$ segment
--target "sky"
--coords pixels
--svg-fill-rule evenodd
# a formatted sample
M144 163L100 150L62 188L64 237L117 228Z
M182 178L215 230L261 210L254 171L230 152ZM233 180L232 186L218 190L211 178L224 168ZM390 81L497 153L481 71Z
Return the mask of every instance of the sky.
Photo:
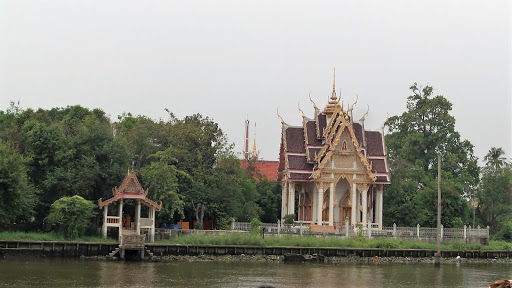
M10 101L19 101L22 108L45 109L75 105L102 109L114 120L124 112L167 120L166 108L180 117L199 113L218 123L241 157L246 118L251 122L250 143L252 148L255 122L257 147L263 160L278 160L281 130L277 109L288 125L302 125L299 105L308 117L313 117L313 108L308 95L323 109L332 91L334 66L336 70L336 89L346 105L359 97L353 116L357 120L369 109L364 128L377 130L388 116L399 115L406 110L406 101L413 83L433 86L435 95L444 95L453 105L452 115L456 118L456 130L474 145L475 155L482 160L490 147L502 147L510 159L512 155L511 44L512 34L511 5L507 0L475 1L428 0L352 1L96 1L15 1L1 0L0 8L0 110L7 110Z

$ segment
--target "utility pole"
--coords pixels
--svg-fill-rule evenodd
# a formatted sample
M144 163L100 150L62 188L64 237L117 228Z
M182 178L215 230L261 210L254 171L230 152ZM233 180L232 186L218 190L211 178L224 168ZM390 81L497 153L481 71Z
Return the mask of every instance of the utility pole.
M435 259L435 264L439 265L440 263L441 251L440 252L441 234L441 157L442 156L438 155L438 186L437 217L437 251Z

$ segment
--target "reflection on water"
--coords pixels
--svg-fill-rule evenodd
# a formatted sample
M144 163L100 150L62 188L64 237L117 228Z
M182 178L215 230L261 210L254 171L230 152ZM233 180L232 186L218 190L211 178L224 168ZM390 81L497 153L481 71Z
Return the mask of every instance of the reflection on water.
M257 287L261 285L269 285L277 287L441 287L485 287L494 280L511 278L512 267L507 264L443 264L439 267L426 263L342 264L303 264L220 262L165 262L159 263L53 259L0 259L0 287L195 287Z

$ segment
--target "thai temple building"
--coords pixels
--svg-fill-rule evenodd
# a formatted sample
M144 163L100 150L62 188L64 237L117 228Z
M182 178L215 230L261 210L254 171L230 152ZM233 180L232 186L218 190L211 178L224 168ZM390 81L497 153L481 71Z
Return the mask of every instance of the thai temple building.
M299 222L315 225L329 225L330 230L344 226L346 218L354 229L360 224L365 230L370 222L372 229L382 229L383 186L390 183L390 172L385 149L383 124L379 131L365 130L364 121L367 113L358 121L354 121L352 114L354 104L344 110L335 91L335 84L333 83L332 95L324 109L320 110L312 100L314 111L313 119L306 117L302 111L302 125L292 126L284 122L281 116L282 130L279 159L278 180L282 185L282 218L288 214L294 214ZM295 202L298 197L298 206Z

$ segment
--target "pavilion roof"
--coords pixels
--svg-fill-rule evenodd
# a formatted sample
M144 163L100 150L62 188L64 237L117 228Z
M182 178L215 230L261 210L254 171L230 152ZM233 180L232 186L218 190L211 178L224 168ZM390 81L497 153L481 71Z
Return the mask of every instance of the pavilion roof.
M129 169L127 174L119 187L112 188L113 197L103 201L101 197L98 201L98 207L102 208L109 205L122 199L135 199L139 200L147 206L155 208L158 211L160 211L162 207L162 202L159 204L152 200L147 197L148 189L144 190L138 180L134 171Z

